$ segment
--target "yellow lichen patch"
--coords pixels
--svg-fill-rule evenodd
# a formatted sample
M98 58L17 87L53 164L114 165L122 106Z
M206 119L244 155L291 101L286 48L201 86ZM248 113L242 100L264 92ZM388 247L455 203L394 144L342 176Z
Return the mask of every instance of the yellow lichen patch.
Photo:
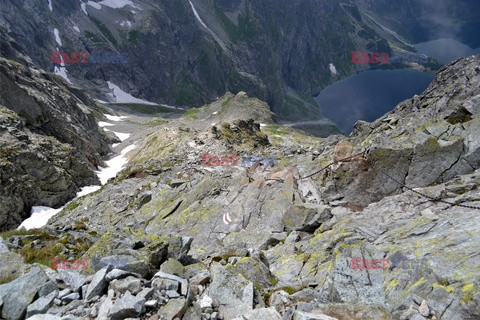
M399 284L399 281L394 279L395 280L391 280L386 289L386 291L390 291L391 290Z
M425 282L425 278L423 277L421 277L415 284L414 283L412 287L415 287L420 285L421 284Z
M467 304L473 301L473 300L475 293L475 288L474 284L466 284L462 289L462 298L461 303L463 304Z
M446 286L438 283L434 283L436 284L433 284L433 288L443 288L446 292L451 293L455 291L455 288L452 286L448 286L450 285Z

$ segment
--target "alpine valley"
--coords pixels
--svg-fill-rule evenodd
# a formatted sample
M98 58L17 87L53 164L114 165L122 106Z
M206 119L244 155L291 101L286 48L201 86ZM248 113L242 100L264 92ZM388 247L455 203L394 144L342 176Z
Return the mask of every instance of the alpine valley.
M387 65L351 64L351 51L418 54L413 43L440 28L427 29L440 20L417 19L417 30L407 23L430 12L432 1L336 0L101 0L0 0L0 301L0 319L63 320L91 319L212 320L447 320L480 319L480 55L461 58L442 66L431 57L424 62ZM373 122L357 121L350 136L343 135L331 121L323 117L314 96L330 84L369 69L406 68L437 74L425 91L404 101ZM54 51L68 54L108 52L128 60L91 63L51 63ZM478 3L451 0L434 7L443 14L451 12L452 21L478 18ZM205 165L205 155L239 157L241 165ZM246 154L277 161L254 161L246 165L240 159Z

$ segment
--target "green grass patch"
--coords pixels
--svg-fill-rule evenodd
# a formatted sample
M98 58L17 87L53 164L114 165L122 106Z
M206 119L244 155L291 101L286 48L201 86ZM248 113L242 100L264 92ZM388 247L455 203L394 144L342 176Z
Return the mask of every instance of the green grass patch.
M182 110L173 109L165 107L158 105L135 104L130 103L116 103L110 105L116 106L123 107L135 112L145 114L151 114L172 113L176 113L181 114Z
M100 21L94 18L89 16L90 18L101 32L114 46L117 46L117 42L115 38L108 28Z
M4 238L2 239L7 239L13 236L25 236L36 235L43 239L54 239L54 237L48 234L46 231L34 229L30 230L19 229L21 230L13 230L2 232L0 233L0 237Z
M33 248L29 245L25 245L18 253L24 257L26 263L32 264L37 263L45 265L51 267L51 262L52 258L57 256L63 251L63 247L55 242L50 242L41 248Z
M157 119L153 120L149 122L144 124L144 125L154 127L152 126L157 126L162 125L168 123L168 121L163 119Z
M85 37L95 45L100 45L106 43L103 37L102 37L97 34L87 31L85 31Z
M80 203L76 201L73 201L71 202L65 206L65 209L69 211L71 211L77 208L80 204Z

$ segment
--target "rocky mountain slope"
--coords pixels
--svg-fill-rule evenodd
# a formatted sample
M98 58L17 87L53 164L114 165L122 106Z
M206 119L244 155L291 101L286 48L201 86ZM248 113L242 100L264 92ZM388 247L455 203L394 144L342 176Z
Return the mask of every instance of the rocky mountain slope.
M27 68L16 62L0 58L0 151L0 230L7 230L17 226L30 215L31 206L59 207L74 197L82 186L94 184L99 180L93 172L102 161L101 157L106 155L110 150L109 144L116 139L107 137L98 127L96 119L101 116L100 107L80 89L69 86L62 78L39 69Z
M267 319L434 319L455 320L480 318L478 235L480 203L480 147L478 141L480 126L480 56L457 60L438 72L437 77L424 93L401 103L391 112L372 123L359 122L350 138L340 135L322 139L306 135L300 131L277 125L267 104L244 93L225 95L213 104L189 111L178 119L169 119L158 123L157 130L146 136L129 158L129 166L100 190L74 201L41 230L4 233L0 253L11 262L0 269L5 284L0 286L1 317L18 320L26 313L32 319L43 319L40 314L51 314L45 319L192 319L258 320ZM250 166L201 166L204 154L215 156L251 154L276 158L280 161ZM66 259L88 259L85 270L51 270L51 258L56 256Z
M136 97L164 104L190 107L212 102L227 91L234 92L244 91L268 103L279 118L290 120L304 120L321 119L318 107L312 97L328 84L369 67L367 64L351 64L351 50L370 52L390 52L392 44L411 49L394 37L387 40L374 29L375 23L361 16L357 7L353 4L337 0L325 1L312 0L286 1L280 4L276 1L196 0L155 1L147 0L121 1L117 4L111 1L71 1L67 2L31 0L23 2L4 0L0 17L1 55L15 60L19 52L31 57L31 61L45 69L64 75L74 83L88 89L94 96L105 101L115 101L110 82ZM70 54L74 52L128 52L128 63L52 64L51 51L59 51Z

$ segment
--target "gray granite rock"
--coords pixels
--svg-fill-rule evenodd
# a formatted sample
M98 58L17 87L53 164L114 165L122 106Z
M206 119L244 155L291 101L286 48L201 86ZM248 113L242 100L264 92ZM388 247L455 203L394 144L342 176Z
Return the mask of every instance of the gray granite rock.
M0 285L0 297L3 301L3 307L1 311L1 316L6 319L11 319L13 320L20 319L39 291L46 282L47 282L48 278L44 271L38 267L34 267L30 272L6 284Z

